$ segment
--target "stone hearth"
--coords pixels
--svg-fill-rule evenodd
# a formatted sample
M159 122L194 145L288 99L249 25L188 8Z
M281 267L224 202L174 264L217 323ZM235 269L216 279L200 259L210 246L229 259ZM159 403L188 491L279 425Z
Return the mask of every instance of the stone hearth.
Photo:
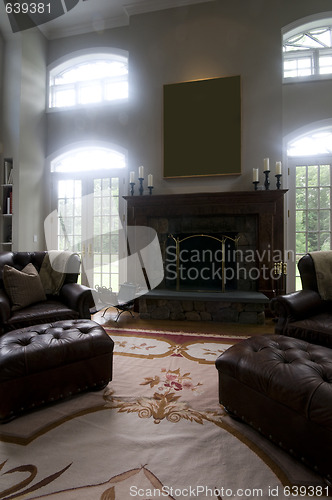
M204 294L195 292L175 292L164 290L156 289L139 298L139 311L141 319L175 320L180 321L184 320L193 321L210 321L244 323L263 324L265 319L265 306L269 301L267 297L263 294L258 292L240 292L240 291L220 293L208 293Z

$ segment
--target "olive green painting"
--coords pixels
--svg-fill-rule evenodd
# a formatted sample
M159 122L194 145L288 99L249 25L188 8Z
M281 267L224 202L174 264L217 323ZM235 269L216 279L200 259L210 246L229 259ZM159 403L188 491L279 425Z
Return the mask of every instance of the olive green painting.
M163 93L164 105L164 178L173 178L202 176L237 175L241 174L241 84L240 75L230 77L216 78L164 85Z

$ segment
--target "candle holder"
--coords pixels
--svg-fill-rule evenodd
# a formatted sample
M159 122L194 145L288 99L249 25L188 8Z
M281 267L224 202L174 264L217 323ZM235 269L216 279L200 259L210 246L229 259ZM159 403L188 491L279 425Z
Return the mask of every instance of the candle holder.
M148 186L149 191L149 195L152 195L153 186Z
M137 179L140 181L140 185L139 190L140 195L143 195L144 190L143 185L144 178L139 177L141 178Z
M270 171L269 170L265 170L264 172L265 176L265 183L264 181L265 190L269 190L270 183L269 178Z
M134 194L134 190L135 182L130 182L131 189L130 191L132 197Z
M258 188L259 181L253 181L254 187L255 192Z
M282 174L276 174L275 177L277 178L277 182L276 183L277 189L280 189L281 185L281 181L280 180L282 176Z

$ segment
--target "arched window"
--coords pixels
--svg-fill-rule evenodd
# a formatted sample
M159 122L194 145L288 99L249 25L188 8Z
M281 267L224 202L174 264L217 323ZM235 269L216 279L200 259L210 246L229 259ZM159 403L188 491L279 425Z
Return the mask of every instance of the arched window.
M103 170L122 169L126 167L126 158L124 153L116 150L98 146L96 147L87 146L71 150L58 156L50 162L50 166L51 172L62 173L87 172L93 173L94 171Z
M329 128L317 130L306 134L299 137L293 140L288 143L287 155L292 157L297 156L303 156L332 155L332 129L330 126Z
M284 80L291 79L320 79L332 75L332 19L319 20L306 23L287 31L283 35L283 52L284 74Z
M128 54L124 51L118 51L106 52L101 50L93 52L79 52L69 59L57 63L49 69L49 109L60 108L67 108L77 106L84 106L128 98Z

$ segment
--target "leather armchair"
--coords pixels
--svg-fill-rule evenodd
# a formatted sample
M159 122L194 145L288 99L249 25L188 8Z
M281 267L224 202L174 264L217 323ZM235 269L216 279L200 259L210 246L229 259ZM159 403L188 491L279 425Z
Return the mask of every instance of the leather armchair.
M0 335L8 331L38 324L49 323L61 320L72 319L91 319L91 309L94 305L93 295L91 289L83 285L77 283L81 263L78 255L74 253L71 257L70 267L71 273L65 275L65 279L59 294L46 296L47 300L33 304L18 310L13 311L10 300L5 290L3 279L3 269L6 264L20 271L28 264L32 263L39 273L43 260L48 252L39 252L0 252Z
M271 308L276 316L278 321L275 328L275 333L302 339L315 344L324 345L332 348L332 303L321 299L318 289L314 264L310 255L306 254L299 260L298 265L303 289L293 293L276 297L271 302Z

